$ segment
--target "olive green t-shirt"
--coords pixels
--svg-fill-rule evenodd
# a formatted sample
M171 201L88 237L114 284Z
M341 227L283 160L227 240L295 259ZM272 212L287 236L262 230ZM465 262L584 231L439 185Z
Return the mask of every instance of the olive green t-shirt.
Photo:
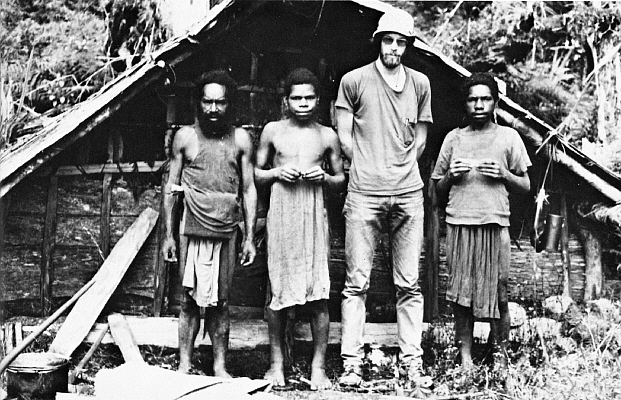
M349 175L349 191L373 195L397 195L421 189L423 185L416 158L415 135L414 127L417 122L433 122L431 107L431 93L429 80L424 74L404 66L406 77L404 88L399 93L386 84L374 62L345 74L341 81L337 100L334 106L348 110L354 114L353 129L353 153Z
M496 125L494 129L473 132L468 128L457 128L448 133L444 140L431 179L440 180L448 171L451 161L456 158L469 159L473 165L483 159L493 159L500 163L505 169L520 177L526 172L531 163L524 145L518 133L512 128ZM509 217L510 213L508 191L502 182L485 176L480 173L474 167L450 188L446 213L446 222L455 225L480 225L493 223L502 226L509 226Z

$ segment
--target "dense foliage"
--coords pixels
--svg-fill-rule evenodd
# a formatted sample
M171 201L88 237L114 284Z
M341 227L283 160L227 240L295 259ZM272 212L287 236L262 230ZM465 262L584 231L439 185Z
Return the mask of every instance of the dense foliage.
M158 2L154 0L112 0L105 2L98 0L4 0L0 5L0 120L2 124L0 144L14 140L20 134L29 133L24 127L33 117L57 115L70 106L84 100L118 74L139 60L143 53L147 53L166 39L166 29L161 26L157 6Z
M416 15L423 37L451 58L471 71L492 71L507 83L507 94L518 103L549 124L599 162L618 172L621 171L621 137L617 131L621 121L621 64L619 53L621 42L621 3L613 1L592 2L572 1L557 2L543 1L517 2L413 2L397 1L397 5L410 10Z

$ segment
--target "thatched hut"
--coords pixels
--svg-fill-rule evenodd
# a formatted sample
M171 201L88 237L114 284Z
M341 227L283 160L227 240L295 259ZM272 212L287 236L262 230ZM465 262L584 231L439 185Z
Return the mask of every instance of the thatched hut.
M376 58L369 40L381 15L391 6L379 1L363 0L328 2L300 1L224 1L208 11L204 19L184 34L170 40L84 102L46 124L40 131L22 138L0 154L2 210L2 247L3 301L6 314L45 314L88 282L128 226L145 207L161 208L161 184L167 173L166 140L179 126L193 122L187 84L207 69L226 68L240 84L241 100L237 108L237 121L252 128L258 140L263 124L282 117L281 80L293 67L304 66L318 74L323 86L320 117L323 124L332 125L332 106L340 78L349 71ZM529 195L512 199L512 236L514 240L510 297L530 301L563 292L579 300L602 294L605 272L602 261L607 245L597 232L621 228L621 178L592 160L562 138L554 135L554 130L503 95L498 112L499 121L519 131L535 164L531 172L533 189ZM156 229L148 238L106 308L130 314L156 315L176 314L180 291L175 265L166 265L158 252L162 229ZM420 166L426 183L445 134L462 122L462 108L454 94L468 72L417 38L405 63L429 76L432 86L434 125ZM446 275L442 215L431 187L426 187L426 240L422 276L426 299L426 315L429 320L444 309L442 297ZM557 213L566 217L559 252L536 252L529 243L536 208L534 198L542 186L549 196L542 213ZM330 196L332 243L331 272L332 286L330 306L333 319L339 320L339 304L344 275L342 196ZM369 321L389 321L394 317L393 290L382 245L376 257L368 303ZM237 270L231 304L241 307L263 307L267 276L264 253L260 253L253 267Z

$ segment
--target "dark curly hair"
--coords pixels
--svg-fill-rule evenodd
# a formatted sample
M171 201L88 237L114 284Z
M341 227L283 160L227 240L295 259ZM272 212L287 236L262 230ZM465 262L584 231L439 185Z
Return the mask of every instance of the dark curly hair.
M201 75L195 82L195 93L194 98L196 107L198 107L202 98L204 87L208 84L215 83L224 86L226 90L226 97L229 104L231 104L235 102L237 95L237 91L238 83L224 70L212 70Z
M320 94L320 83L316 75L306 68L297 68L289 73L286 78L284 84L284 93L287 98L290 94L293 85L309 84L313 86L315 90L315 93L318 97Z
M499 100L499 90L498 85L492 74L488 73L473 73L471 76L466 78L463 83L461 87L462 101L463 99L464 104L468 96L470 87L477 85L484 85L489 87L492 96L496 102Z

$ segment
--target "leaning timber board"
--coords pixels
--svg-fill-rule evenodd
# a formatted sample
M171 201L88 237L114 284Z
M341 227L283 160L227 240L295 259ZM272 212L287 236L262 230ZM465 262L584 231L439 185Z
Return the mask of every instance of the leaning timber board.
M150 208L146 208L117 243L104 263L94 277L95 283L78 301L59 330L51 346L49 351L69 357L86 336L112 294L118 285L135 256L155 225L158 215L156 211Z

